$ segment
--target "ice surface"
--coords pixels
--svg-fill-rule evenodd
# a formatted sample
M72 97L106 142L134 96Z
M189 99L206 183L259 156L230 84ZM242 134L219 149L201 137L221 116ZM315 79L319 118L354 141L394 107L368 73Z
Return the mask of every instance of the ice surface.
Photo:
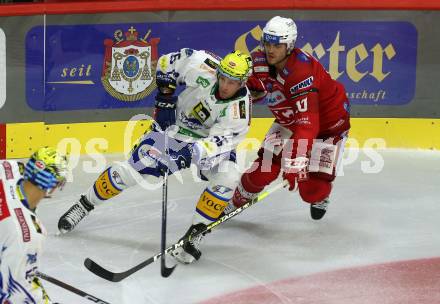
M377 173L366 173L369 165L381 165L366 152L360 150L355 161L343 167L344 175L337 178L328 211L323 220L313 221L309 215L309 206L301 201L298 195L282 189L223 225L207 236L202 248L203 255L200 261L192 265L179 265L171 277L165 279L160 276L160 263L156 262L119 283L108 282L94 275L83 266L84 258L90 257L102 265L116 271L123 271L157 253L160 248L161 188L150 192L138 187L126 191L116 198L97 208L71 234L56 236L58 219L93 182L99 173L85 173L83 165L87 158L83 158L73 173L73 182L69 183L62 192L56 192L52 198L43 200L37 211L49 233L41 266L41 271L111 303L194 303L206 301L213 298L227 300L226 294L237 293L245 289L265 291L272 299L249 292L229 303L366 303L373 298L375 303L393 303L390 297L383 297L381 302L374 298L384 288L395 288L385 276L398 271L399 267L388 267L381 284L372 284L360 293L364 302L353 302L353 298L339 291L345 287L353 288L347 279L339 281L327 273L383 263L440 256L440 200L438 195L440 182L440 152L431 151L381 150L378 155L383 161L383 168ZM204 183L194 183L190 172L184 172L184 185L172 178L169 183L168 222L168 244L178 240L189 226L197 199L204 187ZM93 303L45 281L45 286L53 300L64 304ZM439 259L430 260L436 267L415 267L422 272L405 280L413 280L430 274L428 269L439 269ZM333 282L315 290L312 298L306 287L315 282L324 282L326 277ZM440 290L440 277L432 276L432 290ZM400 288L400 294L415 293L411 288ZM118 160L123 156L107 156L107 162ZM372 271L371 280L378 281L378 272ZM426 290L419 290L420 298ZM440 294L434 295L440 303ZM374 166L369 171L379 171ZM369 283L368 277L362 281Z

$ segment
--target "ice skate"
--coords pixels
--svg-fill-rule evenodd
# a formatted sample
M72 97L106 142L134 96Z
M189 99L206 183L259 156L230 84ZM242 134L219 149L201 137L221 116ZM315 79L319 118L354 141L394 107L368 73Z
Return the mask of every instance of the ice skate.
M310 207L310 212L312 219L316 220L320 220L325 214L327 209L330 202L331 201L327 198L322 201L314 204L311 204Z
M85 196L81 196L80 200L76 203L65 213L60 217L58 224L58 228L61 234L63 234L71 231L77 226L79 222L89 214L94 208L93 204L90 202L88 200Z
M200 259L202 253L199 248L201 242L205 234L200 234L193 238L192 238L181 247L178 248L171 252L171 255L179 262L185 264L190 264ZM203 223L199 223L191 226L186 233L180 240L186 238L190 235L193 235L199 231L203 230L207 226Z

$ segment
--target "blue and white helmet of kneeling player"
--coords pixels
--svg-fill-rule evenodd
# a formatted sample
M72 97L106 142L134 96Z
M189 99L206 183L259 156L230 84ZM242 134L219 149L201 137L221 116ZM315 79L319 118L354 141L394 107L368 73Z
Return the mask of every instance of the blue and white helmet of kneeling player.
M267 22L262 32L261 43L262 48L264 49L264 42L268 43L279 44L285 43L287 46L287 50L288 54L293 50L297 37L297 28L295 22L290 18L286 18L278 16L275 16Z

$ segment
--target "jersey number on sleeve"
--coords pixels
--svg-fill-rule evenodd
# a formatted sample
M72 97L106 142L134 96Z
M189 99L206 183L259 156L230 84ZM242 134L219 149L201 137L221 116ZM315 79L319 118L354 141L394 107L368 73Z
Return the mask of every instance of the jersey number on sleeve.
M170 64L173 64L176 60L180 59L181 55L180 53L175 53L171 55L170 58Z

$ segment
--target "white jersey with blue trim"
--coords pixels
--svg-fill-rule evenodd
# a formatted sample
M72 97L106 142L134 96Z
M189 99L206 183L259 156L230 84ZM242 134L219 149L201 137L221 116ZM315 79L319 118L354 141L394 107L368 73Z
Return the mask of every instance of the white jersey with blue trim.
M234 149L245 137L249 129L251 114L251 103L249 90L244 86L233 98L226 100L216 99L215 93L217 86L217 67L221 59L212 53L184 48L179 52L167 54L160 57L157 67L158 71L174 76L178 85L186 85L185 89L178 96L176 115L176 124L170 127L169 135L177 139L189 142L194 142L201 139L215 143L223 152Z
M42 286L39 280L35 275L38 268L39 260L42 250L42 246L46 233L44 228L39 221L34 213L24 206L21 200L23 198L18 185L19 180L23 178L20 172L18 162L12 161L0 160L0 303L51 303Z

